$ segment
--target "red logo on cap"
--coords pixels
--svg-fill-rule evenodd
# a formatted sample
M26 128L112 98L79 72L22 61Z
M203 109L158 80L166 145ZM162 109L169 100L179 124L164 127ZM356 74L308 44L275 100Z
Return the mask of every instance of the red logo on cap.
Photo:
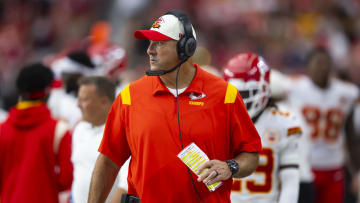
M161 17L155 21L152 25L153 28L160 28L160 23L163 21Z

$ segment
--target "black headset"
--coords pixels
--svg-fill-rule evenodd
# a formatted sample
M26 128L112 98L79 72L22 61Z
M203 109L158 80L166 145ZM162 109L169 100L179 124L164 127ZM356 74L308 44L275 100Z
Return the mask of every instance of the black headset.
M170 14L173 15L178 18L181 23L183 24L184 30L184 34L179 40L177 44L177 51L179 58L181 61L185 61L194 54L194 53L196 49L197 43L192 31L192 25L188 19L185 13L179 10L174 9L169 11L164 15Z

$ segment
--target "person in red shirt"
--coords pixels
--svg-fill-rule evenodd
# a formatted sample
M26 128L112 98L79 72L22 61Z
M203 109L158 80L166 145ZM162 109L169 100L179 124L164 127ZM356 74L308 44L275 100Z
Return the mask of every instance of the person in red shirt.
M249 116L238 92L234 86L215 76L206 72L196 64L192 64L192 56L196 48L196 34L185 14L179 11L173 10L157 19L150 30L140 30L133 33L137 39L147 39L151 41L147 51L150 59L150 70L146 72L147 75L125 87L113 104L107 119L104 135L99 149L100 153L92 177L88 203L103 202L106 198L119 169L131 155L128 177L128 195L125 202L140 202L144 203L161 202L182 202L193 203L204 202L209 203L230 202L230 194L232 182L232 177L245 177L252 173L258 165L258 153L261 149L261 140ZM177 155L191 143L195 144L210 158L200 166L196 174L189 170ZM219 181L223 184L214 191L210 191L207 186Z
M50 69L40 64L36 63L24 67L20 72L16 82L17 88L19 92L19 101L17 105L10 110L8 118L0 127L0 202L9 203L36 203L40 202L53 203L59 202L59 192L70 189L72 181L72 165L70 160L71 150L71 136L65 123L52 118L45 102L48 96L49 86L53 79L53 74Z

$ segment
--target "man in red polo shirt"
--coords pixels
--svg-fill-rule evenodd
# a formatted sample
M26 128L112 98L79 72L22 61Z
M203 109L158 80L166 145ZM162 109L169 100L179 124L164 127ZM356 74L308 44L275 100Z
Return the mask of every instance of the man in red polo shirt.
M139 30L134 33L136 38L151 40L147 52L150 59L150 69L143 78L128 85L114 102L108 117L102 142L99 149L100 153L93 174L90 188L89 203L104 202L119 169L131 155L128 177L128 191L127 202L185 202L190 203L207 202L230 202L230 193L233 177L241 178L249 175L255 170L258 164L258 153L261 149L261 140L247 112L236 88L221 79L206 72L197 65L192 63L191 57L196 48L196 37L194 29L183 12L172 10L158 19L152 26L151 30ZM206 169L196 174L190 171L184 163L177 157L180 152L191 143L195 143L207 156L210 160L204 163L201 167ZM206 186L221 180L222 185L212 192Z

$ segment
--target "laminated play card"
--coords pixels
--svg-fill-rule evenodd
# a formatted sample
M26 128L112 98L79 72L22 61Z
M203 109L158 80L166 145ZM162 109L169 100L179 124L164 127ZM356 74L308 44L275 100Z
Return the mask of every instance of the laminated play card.
M205 153L194 143L191 143L191 144L184 148L178 155L179 158L190 168L192 172L196 173L198 170L200 165L206 161L210 160L209 159ZM216 182L208 186L207 184L207 186L210 191L214 191L223 184L221 183L223 182Z

